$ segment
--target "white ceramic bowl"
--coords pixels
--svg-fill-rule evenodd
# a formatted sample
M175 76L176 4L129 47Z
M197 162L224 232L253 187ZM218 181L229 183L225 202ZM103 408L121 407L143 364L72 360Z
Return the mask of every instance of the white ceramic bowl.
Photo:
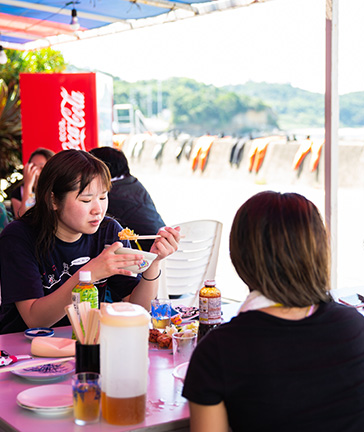
M150 266L157 256L157 254L130 248L125 248L123 247L118 249L114 252L117 254L130 254L143 255L144 260L143 260L142 264L125 267L125 269L133 272L134 273L141 273L147 270Z

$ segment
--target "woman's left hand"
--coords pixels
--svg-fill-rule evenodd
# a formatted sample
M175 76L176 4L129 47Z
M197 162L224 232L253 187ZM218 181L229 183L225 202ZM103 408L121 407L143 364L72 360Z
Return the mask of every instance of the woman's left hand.
M178 245L180 238L180 227L173 228L169 227L164 227L159 230L158 233L161 237L157 238L154 242L150 250L150 252L157 254L158 256L155 260L161 260L174 253L178 249Z

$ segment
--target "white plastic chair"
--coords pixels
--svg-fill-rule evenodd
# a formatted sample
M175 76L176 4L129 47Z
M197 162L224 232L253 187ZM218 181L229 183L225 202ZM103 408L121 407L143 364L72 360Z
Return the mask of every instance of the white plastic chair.
M192 300L191 305L197 302L197 298L198 290L202 287L205 280L215 278L217 264L222 230L222 223L215 220L196 220L175 225L181 227L181 238L178 250L172 255L163 260L161 266L162 272L158 296L160 298L176 297L187 294L191 294Z

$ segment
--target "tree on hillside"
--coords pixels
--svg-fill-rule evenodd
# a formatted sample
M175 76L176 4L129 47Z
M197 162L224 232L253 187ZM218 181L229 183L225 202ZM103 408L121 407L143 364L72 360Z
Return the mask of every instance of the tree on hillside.
M178 78L174 77L167 80L162 83L157 80L140 81L133 83L124 82L118 78L114 78L114 103L132 103L136 108L140 109L145 116L149 116L151 106L153 114L157 114L157 108L167 109L171 112L173 121L170 127L194 134L202 134L208 132L216 134L223 132L229 134L244 134L256 128L256 124L252 125L249 117L245 114L249 112L264 113L261 117L266 119L258 127L269 129L277 127L277 118L271 109L260 99L241 94L211 85L207 85L190 78ZM162 106L157 106L159 101Z
M226 86L227 90L233 91L240 95L245 95L262 100L268 105L272 107L273 111L277 114L280 128L305 127L323 127L324 123L324 95L293 87L291 84L273 84L264 82L258 83L249 81L245 84Z
M277 126L276 119L270 108L261 101L226 89L200 83L193 80L182 81L172 87L170 98L170 104L173 117L174 126L179 129L192 133L199 134L209 132L213 134L225 133L226 134L246 134L257 128L257 124L251 124L247 114L250 112L259 112L264 114L265 121L259 124L258 129L272 129Z
M29 51L7 50L8 62L4 65L0 65L0 77L8 84L12 82L19 83L19 73L55 73L65 71L66 65L63 56L60 51L57 51L50 48L46 48L36 51Z
M364 123L364 92L355 92L340 96L340 125L343 127L363 127Z

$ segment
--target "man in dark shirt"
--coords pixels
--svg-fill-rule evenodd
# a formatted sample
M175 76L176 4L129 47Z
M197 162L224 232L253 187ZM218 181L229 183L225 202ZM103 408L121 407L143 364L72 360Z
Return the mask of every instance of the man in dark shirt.
M109 193L109 203L107 213L112 216L125 228L127 227L133 230L136 234L153 235L157 233L160 228L166 225L157 210L152 199L147 191L137 178L131 175L127 159L123 152L110 147L100 147L91 150L90 153L104 162L109 168L112 179L112 187ZM149 251L154 241L143 240L139 243L143 250ZM135 242L132 242L132 247L136 248Z

